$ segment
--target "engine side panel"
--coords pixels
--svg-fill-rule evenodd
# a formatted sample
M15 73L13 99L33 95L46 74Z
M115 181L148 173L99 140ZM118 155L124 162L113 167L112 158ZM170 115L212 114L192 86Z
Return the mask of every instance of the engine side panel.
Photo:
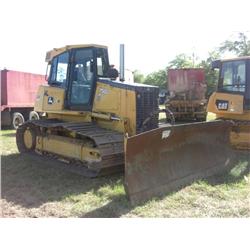
M221 93L216 92L211 95L207 107L207 112L211 112L220 115L222 118L224 114L228 115L229 114L238 115L242 115L243 113L243 101L244 95Z
M134 90L125 88L118 88L114 86L101 82L97 82L97 86L95 95L94 99L93 112L100 113L109 113L118 120L112 122L101 119L98 120L98 123L102 126L122 132L127 132L133 136L136 132L136 94Z

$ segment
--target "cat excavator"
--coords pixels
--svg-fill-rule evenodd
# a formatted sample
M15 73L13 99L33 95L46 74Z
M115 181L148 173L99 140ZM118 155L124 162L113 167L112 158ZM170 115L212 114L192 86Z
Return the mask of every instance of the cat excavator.
M121 171L125 172L124 186L128 197L132 204L144 201L162 193L170 192L199 178L203 178L229 169L233 164L235 157L231 144L245 148L247 139L241 144L241 139L249 135L249 103L250 79L249 72L250 58L234 60L230 65L241 61L245 69L245 79L242 72L238 78L237 72L244 69L233 66L224 66L226 62L220 61L221 77L217 92L210 98L208 109L216 114L218 120L191 124L177 125L163 124L159 123L158 87L142 84L124 82L123 68L120 69L120 80L113 79L114 75L109 75L110 67L107 47L102 45L90 44L86 45L70 45L48 51L45 58L48 63L48 86L40 86L35 101L35 111L47 114L42 119L28 121L17 129L16 136L17 149L22 153L36 153L53 160L60 160L66 163L68 169L88 177L97 177ZM234 79L238 79L238 90L234 92ZM121 65L124 65L124 56L121 56ZM229 79L230 71L232 75L232 83Z

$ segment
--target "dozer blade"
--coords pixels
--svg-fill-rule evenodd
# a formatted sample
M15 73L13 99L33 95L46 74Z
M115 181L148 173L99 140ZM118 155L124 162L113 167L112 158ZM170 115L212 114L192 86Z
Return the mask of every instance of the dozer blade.
M224 171L232 166L235 158L235 154L230 146L229 139L229 134L231 126L231 122L221 121L198 123L172 126L160 128L131 137L125 139L125 190L132 204L136 204L162 194L177 190L179 188L190 183L195 180L213 175Z

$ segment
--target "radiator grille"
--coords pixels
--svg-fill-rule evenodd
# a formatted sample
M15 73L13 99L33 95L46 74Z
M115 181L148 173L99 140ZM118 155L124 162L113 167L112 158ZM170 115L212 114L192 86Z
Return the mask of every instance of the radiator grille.
M136 89L136 133L138 134L158 127L158 113L154 114L158 109L158 96L159 92L158 88L150 87L142 87ZM143 126L142 125L145 120L146 119L151 116L153 117Z

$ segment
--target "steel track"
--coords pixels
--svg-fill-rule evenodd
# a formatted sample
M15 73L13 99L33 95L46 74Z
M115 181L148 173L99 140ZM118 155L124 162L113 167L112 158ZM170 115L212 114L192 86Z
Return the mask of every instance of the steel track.
M59 130L62 135L62 137L69 133L75 133L75 137L79 140L82 140L84 145L84 140L88 139L92 142L93 148L98 149L100 153L101 159L100 163L96 163L94 164L86 162L81 162L80 160L68 158L62 156L56 155L50 152L38 152L37 150L33 150L51 159L58 159L63 160L69 164L69 171L76 172L88 177L94 177L101 176L113 173L122 171L124 166L124 138L123 134L118 132L102 128L95 123L91 122L64 122L59 120L51 119L46 120L39 120L29 121L22 125L18 130L24 130L28 127L33 127L42 136L46 136L46 132L48 129L57 133ZM17 136L17 144L18 140L22 140L23 137Z

